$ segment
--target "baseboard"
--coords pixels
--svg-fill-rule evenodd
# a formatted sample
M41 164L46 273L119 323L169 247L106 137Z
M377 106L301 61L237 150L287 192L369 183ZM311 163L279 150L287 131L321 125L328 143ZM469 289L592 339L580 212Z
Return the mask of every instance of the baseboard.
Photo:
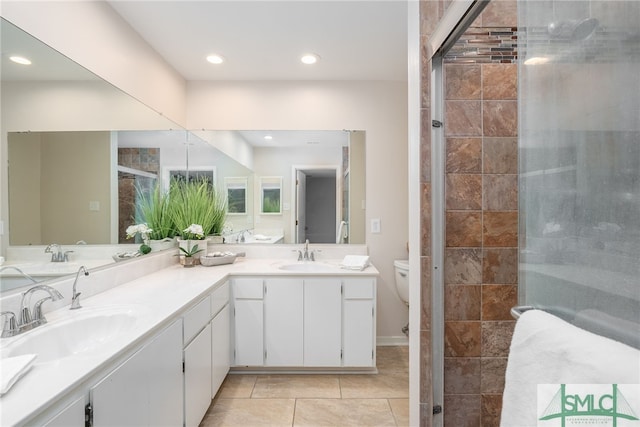
M409 346L409 341L408 337L403 335L399 336L377 336L377 346Z

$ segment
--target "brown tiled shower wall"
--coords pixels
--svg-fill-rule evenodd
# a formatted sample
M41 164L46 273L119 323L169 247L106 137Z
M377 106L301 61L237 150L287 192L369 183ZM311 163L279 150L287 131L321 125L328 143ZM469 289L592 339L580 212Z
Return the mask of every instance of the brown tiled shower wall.
M445 63L445 134L446 138L445 219L445 333L444 426L498 426L506 364L514 323L509 313L510 309L517 301L518 236L517 121L517 64ZM421 426L431 426L432 396L430 370L431 324L431 276L430 183L431 111L429 103L430 66L426 59L422 61L422 121L421 134L422 160L422 255L421 392ZM516 1L493 1L473 25L479 27L517 26ZM421 3L421 34L426 55L426 42L449 2L425 1Z

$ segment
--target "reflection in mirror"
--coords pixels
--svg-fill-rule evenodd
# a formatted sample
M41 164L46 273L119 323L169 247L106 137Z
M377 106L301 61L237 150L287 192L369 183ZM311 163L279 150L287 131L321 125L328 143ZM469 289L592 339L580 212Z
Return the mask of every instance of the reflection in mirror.
M295 221L314 209L313 203L320 203L321 196L306 196L307 206L296 201L294 169L313 171L305 176L312 182L328 171L335 171L335 213L322 216L333 219L329 242L348 243L365 243L364 223L365 205L364 187L365 153L364 132L330 131L270 131L272 139L268 142L263 131L187 131L1 18L0 23L2 51L1 85L2 205L0 215L6 229L1 241L4 254L10 250L22 257L35 252L40 266L47 264L43 249L50 243L57 243L78 254L83 250L124 243L137 248L125 235L126 227L136 222L137 188L147 192L159 185L165 191L170 175L176 171L204 171L210 174L217 190L233 197L233 208L227 218L227 241L234 244L242 235L247 243L294 243L305 237L319 244L308 219L304 230L296 232ZM259 176L281 176L280 215L261 213ZM17 52L31 59L32 65L24 66L3 59ZM90 267L114 261L109 256L91 261ZM31 274L37 278L48 279L46 275ZM21 258L16 263L34 261ZM313 194L312 185L306 192Z
M245 157L245 164L251 164L255 177L255 190L248 193L254 198L255 214L246 215L242 219L229 215L228 221L233 232L227 240L233 242L248 234L259 237L244 241L254 243L300 243L308 239L312 243L340 243L365 244L365 131L260 131L205 131L196 133L213 145L228 152L240 146L251 155ZM240 233L247 229L251 233Z
M175 129L179 126L47 46L4 19L0 19L1 67L0 114L1 170L2 199L0 212L5 234L0 237L6 266L17 266L38 280L46 280L74 273L78 267L76 260L80 253L91 253L92 258L85 263L91 268L113 261L111 254L116 250L100 244L118 242L117 174L116 169L118 130ZM48 243L65 244L64 251L70 251L71 263L51 263L44 249ZM9 269L2 272L2 291L8 286L19 288L26 283ZM32 63L24 66L7 60L12 54L27 57ZM178 132L184 142L185 130ZM142 179L152 179L142 174Z

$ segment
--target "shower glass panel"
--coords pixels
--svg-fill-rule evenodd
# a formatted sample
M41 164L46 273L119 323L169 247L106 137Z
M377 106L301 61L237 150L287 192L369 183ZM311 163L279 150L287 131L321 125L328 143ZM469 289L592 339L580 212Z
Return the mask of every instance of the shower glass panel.
M520 271L519 297L522 304L543 308L586 329L640 347L640 26L640 1L563 1L518 1L519 42Z
M133 243L128 238L126 232L127 227L142 222L141 218L138 218L138 207L141 198L149 198L152 194L156 186L157 180L157 176L141 171L137 171L127 168L126 172L122 167L118 172L118 192L119 206L118 243ZM138 234L135 238L135 242L139 243L143 242Z

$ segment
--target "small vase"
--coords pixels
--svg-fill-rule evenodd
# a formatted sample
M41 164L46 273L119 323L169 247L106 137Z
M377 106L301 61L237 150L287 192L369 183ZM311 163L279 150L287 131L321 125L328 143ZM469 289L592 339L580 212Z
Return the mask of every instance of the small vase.
M184 265L184 260L187 258L193 258L196 265L200 263L200 256L205 252L207 248L207 244L205 240L185 240L178 238L177 240L180 247L184 248L185 250L189 251L196 245L198 245L198 249L202 249L204 250L195 254L190 257L186 257L181 251L180 255L180 263Z
M184 261L183 266L185 268L190 268L195 266L196 265L195 261L197 260L193 257L185 257L187 256L183 257Z

